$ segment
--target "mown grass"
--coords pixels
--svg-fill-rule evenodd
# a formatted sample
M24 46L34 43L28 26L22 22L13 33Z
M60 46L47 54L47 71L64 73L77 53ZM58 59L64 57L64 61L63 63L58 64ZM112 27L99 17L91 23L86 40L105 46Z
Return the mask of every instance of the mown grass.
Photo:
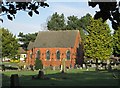
M17 66L18 63L14 62L2 62L2 64L7 65Z
M3 77L2 84L3 82L3 86L10 85L10 78L11 74L18 74L19 76L20 85L23 86L118 86L119 84L119 83L118 79L113 78L113 76L112 72L103 71L99 71L97 72L93 69L88 70L90 71L86 71L86 69L73 69L69 70L65 73L61 74L59 70L54 70L56 71L50 70L45 70L44 73L45 71L45 76L51 78L47 80L39 79L32 79L32 75L37 75L38 73L38 71L8 71L1 73L3 74L2 79Z

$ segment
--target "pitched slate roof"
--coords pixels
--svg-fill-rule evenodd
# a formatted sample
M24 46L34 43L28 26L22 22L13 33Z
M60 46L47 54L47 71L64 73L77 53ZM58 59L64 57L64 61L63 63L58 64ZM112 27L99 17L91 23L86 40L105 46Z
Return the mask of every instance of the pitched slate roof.
M74 47L75 42L77 34L78 34L79 30L68 30L66 31L45 31L39 32L36 38L34 43L34 47L39 48L58 48L56 47L63 48ZM30 45L28 48L30 49Z
M34 47L33 44L34 46L34 42L30 41L28 45L27 49L30 50Z

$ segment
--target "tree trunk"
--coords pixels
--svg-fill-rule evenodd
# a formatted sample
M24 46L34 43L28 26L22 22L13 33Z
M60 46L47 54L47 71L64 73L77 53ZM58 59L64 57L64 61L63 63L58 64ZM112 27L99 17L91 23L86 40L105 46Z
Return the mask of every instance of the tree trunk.
M98 71L98 59L96 59L96 71Z

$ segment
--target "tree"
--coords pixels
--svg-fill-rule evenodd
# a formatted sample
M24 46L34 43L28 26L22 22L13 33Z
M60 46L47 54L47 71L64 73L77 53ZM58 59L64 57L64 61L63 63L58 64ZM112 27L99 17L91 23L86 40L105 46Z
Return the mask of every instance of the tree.
M66 17L68 18L67 23L66 29L71 30L78 30L80 26L78 17L73 15L73 16Z
M36 70L43 69L43 65L41 60L37 58L36 57L35 64L35 68Z
M96 1L92 0L88 2L88 5L93 7L93 9L96 5L100 5L99 6L100 11L96 11L96 15L95 13L94 18L97 19L102 18L103 19L103 23L104 22L108 19L111 21L113 29L116 30L118 30L118 28L120 25L120 1L119 1L118 5L116 0L112 0L109 2L104 2L106 1L100 2L98 1L100 0L94 0Z
M47 23L48 30L57 30L55 31L60 30L64 30L66 25L65 24L64 15L63 14L59 15L56 11L51 17L49 21Z
M38 12L39 7L44 7L45 9L46 5L48 7L50 6L48 4L44 2L46 0L40 0L38 3L38 0L28 0L24 2L21 2L21 0L20 1L18 0L16 1L12 0L8 1L10 0L4 0L0 1L1 6L0 9L1 13L0 11L0 16L7 15L7 17L9 20L13 20L14 17L15 19L15 15L16 15L18 11L23 11L28 12L28 15L32 17L33 16L33 12L37 14L39 14L39 10ZM1 18L0 20L3 21Z
M82 28L85 33L86 33L87 27L88 26L90 25L90 20L92 17L88 12L86 15L80 18L80 23L79 24L81 28Z
M85 44L84 46L85 50L85 54L86 60L90 60L91 59L96 60L96 69L98 69L98 60L100 60L104 61L109 60L110 56L112 53L112 47L113 45L112 40L113 40L111 35L109 26L105 23L107 22L102 23L102 19L95 20L91 18L90 23L90 24L87 28L87 32L88 32L86 36Z
M78 19L78 17L73 15L73 16L66 17L68 18L67 23L66 30L79 30L80 32L80 36L81 34L82 41L84 41L85 34L83 29L81 25L83 25L81 23L81 19Z
M23 47L23 49L27 50L28 45L30 41L34 42L34 40L35 40L38 33L33 33L29 34L31 33L25 34L24 35L21 31L18 36L19 38L18 39L20 43L21 47Z
M80 34L83 41L84 38L84 32L82 26L81 28L81 23L80 19L76 16L72 15L74 16L70 16L66 18L69 19L67 21L66 30L79 30L80 32Z
M85 35L87 32L86 33L87 26L91 25L90 24L90 18L92 18L92 17L88 12L87 14L79 19L78 17L73 15L73 16L66 17L68 18L67 23L66 29L69 30L79 30L80 32L81 37L82 39L83 44L85 39Z
M19 46L17 38L16 40L16 36L15 36L11 33L10 33L8 29L1 28L0 30L2 31L2 55L3 59L5 57L7 57L11 58L16 57L14 56L18 54L18 48Z
M86 32L87 33L86 29L87 31L87 26L91 25L90 24L90 20L92 17L88 12L86 15L80 18L79 23L80 29L81 27L80 34L83 42L84 44L85 36Z
M120 57L120 28L119 26L118 30L115 30L113 36L114 45L113 48L113 52L114 56L116 56Z

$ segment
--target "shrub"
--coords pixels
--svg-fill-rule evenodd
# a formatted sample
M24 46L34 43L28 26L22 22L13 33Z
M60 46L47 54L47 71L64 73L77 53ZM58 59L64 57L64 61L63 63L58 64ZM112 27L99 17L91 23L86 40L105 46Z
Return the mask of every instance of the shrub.
M35 68L36 70L43 69L43 65L41 60L37 58L36 57L35 64Z

